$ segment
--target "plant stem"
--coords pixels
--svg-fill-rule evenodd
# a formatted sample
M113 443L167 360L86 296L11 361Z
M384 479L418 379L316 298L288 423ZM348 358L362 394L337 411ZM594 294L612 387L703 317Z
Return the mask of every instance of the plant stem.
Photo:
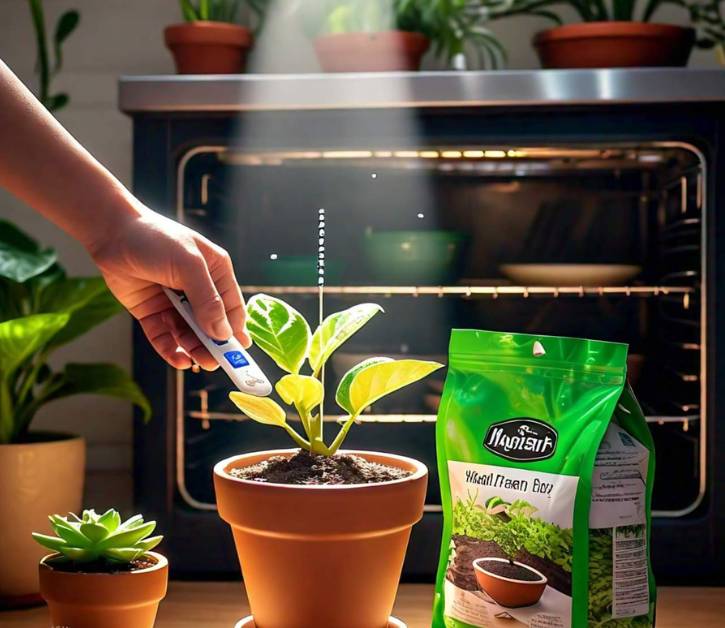
M46 106L49 98L49 83L50 81L46 31L42 0L29 0L29 3L36 35L38 59L37 60L39 76L39 100Z
M297 445L301 448L312 452L312 446L310 442L303 438L290 426L286 422L283 425L284 428Z
M342 444L354 421L358 418L359 414L354 414L349 416L339 431L337 435L332 443L328 449L330 455L334 455Z

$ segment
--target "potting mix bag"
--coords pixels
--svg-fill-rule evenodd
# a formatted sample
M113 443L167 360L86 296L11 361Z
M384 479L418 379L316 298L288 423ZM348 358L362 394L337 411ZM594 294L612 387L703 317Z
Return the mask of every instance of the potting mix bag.
M449 368L438 416L437 447L444 519L443 540L435 594L434 628L500 627L529 626L533 628L646 627L654 625L655 586L649 559L650 508L654 467L653 443L644 416L626 380L627 345L580 339L455 329L451 336Z

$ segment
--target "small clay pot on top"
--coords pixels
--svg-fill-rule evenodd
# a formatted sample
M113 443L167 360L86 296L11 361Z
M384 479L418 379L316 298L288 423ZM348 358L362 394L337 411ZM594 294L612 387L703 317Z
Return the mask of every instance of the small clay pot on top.
M607 21L569 24L542 31L534 37L533 43L543 68L597 68L686 66L695 41L694 29L671 25L628 21Z
M168 563L165 557L155 552L148 552L144 557L156 562L152 566L136 570L113 573L86 573L53 569L53 561L58 555L49 555L42 559L39 568L41 594L48 604L52 626L67 626L71 628L153 628L159 604L166 594L168 577Z
M429 39L420 33L401 31L384 31L371 33L344 33L319 36L314 41L314 46L320 65L325 72L374 72L397 71L416 71L420 69L422 58L430 44Z
M253 43L253 35L249 29L235 24L207 21L195 21L167 26L164 32L165 43L173 54L178 74L235 74L244 72L248 53Z

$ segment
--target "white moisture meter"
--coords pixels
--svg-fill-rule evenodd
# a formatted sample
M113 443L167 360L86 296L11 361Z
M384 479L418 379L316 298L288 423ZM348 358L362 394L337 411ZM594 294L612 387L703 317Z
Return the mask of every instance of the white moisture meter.
M191 306L185 295L179 294L169 288L163 287L164 291L169 299L176 309L206 348L240 391L257 396L268 396L272 391L272 385L250 355L233 336L225 341L218 341L211 338L204 333L195 320Z

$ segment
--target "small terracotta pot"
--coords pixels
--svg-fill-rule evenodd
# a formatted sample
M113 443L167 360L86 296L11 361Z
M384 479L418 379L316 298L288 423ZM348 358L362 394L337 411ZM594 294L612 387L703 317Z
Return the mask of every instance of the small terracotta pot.
M246 65L247 55L253 43L253 35L249 29L235 24L207 21L197 21L167 26L164 31L165 43L173 54L178 74L234 74L244 72Z
M54 570L47 562L59 555L47 555L40 563L39 569L41 592L49 607L52 626L65 626L72 628L153 628L159 603L166 595L168 576L168 561L160 554L149 551L148 556L156 558L157 564L146 569L114 574L92 573L76 573Z
M508 559L496 558L481 558L473 561L474 571L479 587L501 606L512 608L531 606L539 601L547 585L547 579L542 573L523 563L515 562L513 563L539 576L538 580L531 581L517 580L498 575L487 570L480 564L484 561L508 562Z
M6 568L0 569L0 608L17 607L42 603L39 593L38 562L48 551L34 541L31 535L33 531L51 534L48 515L54 513L79 512L82 500L85 462L85 442L82 438L63 434L33 433L27 443L0 445L0 520L4 523L0 537L0 556Z
M419 33L403 31L384 31L375 33L349 33L333 34L317 37L314 41L315 50L322 69L327 72L373 72L396 71L417 71L420 67L422 58L431 43L428 38Z
M671 25L623 21L609 21L568 24L540 32L534 37L533 44L544 68L591 68L685 66L695 41L694 29Z
M214 469L214 481L219 515L231 526L255 624L267 628L294 628L312 626L318 628L385 628L393 606L411 528L422 516L427 483L427 468L419 461L389 454L355 451L343 452L412 471L408 478L375 484L308 486L263 483L235 478L228 474L229 469L251 465L276 455L291 456L295 450L279 450L240 455L219 462Z

